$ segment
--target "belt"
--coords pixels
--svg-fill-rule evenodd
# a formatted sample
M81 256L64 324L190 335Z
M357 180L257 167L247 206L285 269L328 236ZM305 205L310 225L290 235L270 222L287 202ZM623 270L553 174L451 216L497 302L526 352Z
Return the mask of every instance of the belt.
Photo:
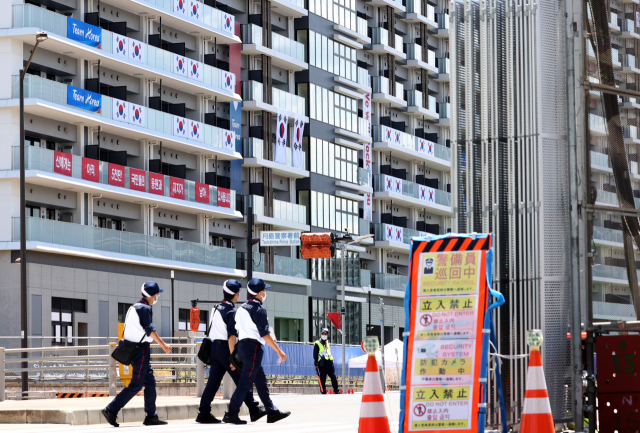
M242 341L253 342L253 343L261 345L263 344L259 341L255 339L247 338L245 339L239 340Z
M212 341L228 342L228 340L220 339L216 339Z

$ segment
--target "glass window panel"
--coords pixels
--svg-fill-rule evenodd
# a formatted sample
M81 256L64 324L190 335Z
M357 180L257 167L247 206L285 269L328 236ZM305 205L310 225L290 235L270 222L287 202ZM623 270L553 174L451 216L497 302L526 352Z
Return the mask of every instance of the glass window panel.
M325 214L324 227L328 229L329 227L329 218L325 217L330 215L329 210L329 195L327 194L323 194L324 198L324 212Z
M328 173L327 175L334 178L335 153L334 155L335 149L335 145L332 143L328 143L329 149L329 153L328 162L329 160L328 167Z
M322 38L322 69L327 70L327 46L329 42L328 41L327 37L323 35Z
M341 230L346 232L348 229L350 233L351 231L348 222L347 214L346 213L342 213L342 220L343 230Z
M323 94L322 92L323 113L322 120L324 123L328 123L329 115L329 93L327 89L323 88L322 89Z
M334 196L330 196L330 227L329 227L331 230L335 230L335 202L336 197Z
M356 81L355 78L352 78L351 73L351 69L350 65L348 61L345 62L344 59L341 59L341 65L343 69L343 75L346 79L354 81Z
M334 7L332 3L330 3L325 0L320 0L324 3L325 3L327 10L327 16L324 17L330 21L334 21L333 16L333 11Z
M311 31L309 33L309 48L310 46L309 55L309 64L315 66L315 36L316 36L315 32Z
M347 208L351 214L352 212L353 214L353 203L355 203L350 200L347 200Z
M316 86L316 106L319 106L320 103L321 105L323 100L322 97L322 89L320 86ZM322 121L323 118L321 110L318 110L316 114L316 120Z
M335 125L335 114L334 103L337 93L331 92L329 92L330 105L329 110L329 118L328 123L332 125Z
M321 174L325 175L326 177L328 174L328 145L329 143L325 141L322 141L322 170Z
M342 176L341 179L346 181L347 180L346 169L346 162L344 161L339 161L339 162L341 169Z
M310 144L310 151L311 167L310 171L315 172L316 172L316 162L317 158L316 157L316 139L315 137L311 137Z
M317 226L317 207L318 209L317 202L317 192L312 190L311 195L311 225L313 226Z
M310 84L310 118L315 119L316 117L316 100L317 102L315 91L315 86L314 84Z

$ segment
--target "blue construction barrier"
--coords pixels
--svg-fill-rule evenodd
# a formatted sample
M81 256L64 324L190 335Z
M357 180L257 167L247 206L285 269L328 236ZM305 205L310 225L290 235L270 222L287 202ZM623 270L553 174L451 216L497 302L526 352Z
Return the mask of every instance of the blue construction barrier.
M279 342L281 349L286 353L288 358L284 363L280 361L275 351L265 344L264 349L265 351L262 363L266 375L310 376L316 376L313 360L313 344L295 344ZM337 376L342 376L342 351L340 345L335 345L331 347L332 356L334 357L334 365ZM346 347L346 351L345 355L347 360L363 355L364 353L360 347ZM364 376L364 368L347 370L347 374L352 376Z

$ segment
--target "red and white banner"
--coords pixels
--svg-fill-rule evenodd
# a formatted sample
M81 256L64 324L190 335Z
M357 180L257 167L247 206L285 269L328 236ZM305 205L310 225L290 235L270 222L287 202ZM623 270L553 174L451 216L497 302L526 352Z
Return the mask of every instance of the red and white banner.
M54 172L68 176L72 176L72 155L57 151L54 151Z
M170 197L185 200L185 184L184 179L182 179L171 177L170 180Z
M156 173L149 172L149 192L158 195L164 195L164 175Z
M210 191L209 185L207 184L196 182L195 186L196 190L196 200L197 202L209 204L210 200L210 194L209 189Z
M372 220L372 194L368 193L367 192L364 196L364 209L363 207L364 219L365 219L371 222Z
M109 163L108 168L109 177L108 178L108 184L117 186L125 187L125 166Z
M368 134L366 135L370 136L371 134L371 94L367 93L368 94L364 94L363 103L363 116L364 120L368 122Z
M87 158L82 158L82 179L91 181L95 182L99 182L99 161L93 159Z
M219 207L223 207L230 208L231 206L231 194L230 189L229 189L218 187L217 190L217 203Z
M130 189L138 191L146 192L146 171L137 169L130 168Z
M365 169L368 170L369 174L369 185L371 185L372 173L372 144L370 143L364 143L363 160L363 164Z

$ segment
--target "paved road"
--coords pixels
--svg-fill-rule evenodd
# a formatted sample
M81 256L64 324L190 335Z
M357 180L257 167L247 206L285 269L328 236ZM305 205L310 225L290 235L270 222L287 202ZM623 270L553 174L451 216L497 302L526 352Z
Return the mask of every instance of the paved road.
M274 403L282 410L290 410L293 414L288 418L275 424L266 424L266 417L256 423L238 426L224 424L210 425L201 425L192 420L172 421L168 426L152 427L153 432L162 433L188 433L204 432L237 433L254 432L313 433L317 432L344 433L356 433L358 429L358 423L361 399L361 394L349 395L308 395L281 394L272 396ZM20 433L60 433L107 432L114 431L113 427L107 425L79 426L72 427L68 425L0 424L0 432L16 431ZM398 431L399 392L389 392L385 395L387 411L392 433ZM121 424L119 431L147 432L152 428L145 428L140 422L130 424Z

